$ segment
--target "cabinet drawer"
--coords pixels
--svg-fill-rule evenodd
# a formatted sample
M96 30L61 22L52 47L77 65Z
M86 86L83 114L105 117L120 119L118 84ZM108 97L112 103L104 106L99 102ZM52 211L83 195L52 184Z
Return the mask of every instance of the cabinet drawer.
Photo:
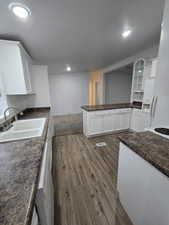
M101 115L101 116L105 115L109 113L109 109L108 111L106 110L101 110L103 111L99 111L95 112L95 115Z
M118 113L130 113L131 111L130 107L129 109L120 109L119 108Z

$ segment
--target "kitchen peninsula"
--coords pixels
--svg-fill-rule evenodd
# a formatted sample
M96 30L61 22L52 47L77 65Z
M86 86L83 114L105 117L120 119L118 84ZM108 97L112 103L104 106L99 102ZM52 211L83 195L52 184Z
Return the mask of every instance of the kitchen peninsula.
M148 122L140 116L140 119L138 115L142 114L142 105L139 103L133 103L135 104L127 103L120 104L109 104L101 105L83 106L81 107L83 111L83 130L84 134L88 137L101 134L114 132L115 131L127 130L131 128L132 129L137 130L133 128L135 128L137 124L135 124L135 122L139 123L138 126L140 130L144 128L143 125L146 126L143 122L144 121ZM139 118L135 120L135 117L136 116Z

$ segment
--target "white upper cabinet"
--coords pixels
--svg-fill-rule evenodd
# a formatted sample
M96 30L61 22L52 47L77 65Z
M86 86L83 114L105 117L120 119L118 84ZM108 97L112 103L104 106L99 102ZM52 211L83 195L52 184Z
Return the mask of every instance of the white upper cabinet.
M134 67L133 75L132 88L132 96L131 94L132 102L134 101L141 102L142 102L144 91L144 79L145 69L145 65L146 63L144 59L139 59L139 60L135 62Z
M140 102L142 102L147 101L144 103L149 104L150 104L151 100L151 96L150 98L149 95L153 95L154 85L154 81L157 71L157 69L158 59L156 58L152 59L148 59L146 60L144 59L140 59L136 61L134 65L133 76L132 87L131 102L135 101ZM152 90L144 90L148 88L148 89L150 88ZM148 93L148 96L144 96L147 95Z
M7 95L20 95L29 94L32 92L31 83L31 69L32 61L30 57L20 43L20 42L1 40L0 41L0 75L2 76L4 93Z

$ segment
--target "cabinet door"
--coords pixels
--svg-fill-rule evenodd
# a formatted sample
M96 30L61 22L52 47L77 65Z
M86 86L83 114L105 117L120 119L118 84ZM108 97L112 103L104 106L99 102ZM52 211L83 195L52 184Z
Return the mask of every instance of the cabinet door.
M130 125L130 113L120 113L119 122L120 120L119 125L119 129L121 130L125 129L129 129Z
M30 60L28 55L27 55L23 49L21 49L21 55L22 61L23 71L25 83L26 90L25 91L26 93L30 93L32 92L31 79L31 60Z
M29 94L31 91L30 72L31 60L30 58L21 45L17 42L13 42L5 41L5 40L0 42L0 59L1 57L0 66L0 72L2 75L3 83L5 94L10 95Z
M147 79L145 82L144 94L143 101L144 104L151 104L152 102L152 101L154 94L154 83L155 79L151 78L153 79Z
M113 131L113 114L110 112L106 112L108 113L105 113L103 120L104 120L103 127L104 132L109 132Z
M145 129L149 127L150 123L150 118L149 113L146 113L141 111L137 111L133 110L130 124L130 128L136 131L141 132L139 131L144 131Z
M117 187L119 194L119 198L122 205L133 223L133 224L140 225L146 224L140 219L144 217L144 196L146 189L148 180L147 180L145 176L145 179L143 182L143 174L141 174L141 179L140 176L141 169L140 166L141 166L139 161L134 157L134 153L132 152L130 153L127 147L121 143L120 144L119 160L118 173L118 182ZM142 173L144 173L146 168L142 168Z
M150 76L151 78L155 78L157 73L158 61L157 57L156 59L153 59L152 63L152 67Z
M17 45L13 45L1 44L0 47L0 59L1 57L0 64L0 71L2 76L4 93L8 95L23 94L25 93L25 85L22 67L20 54L20 50L18 46Z
M120 129L120 116L119 112L114 113L112 115L112 119L113 121L112 120L113 126L113 131L121 130Z
M103 126L104 115L94 114L95 115L91 115L88 121L89 125L88 123L89 131L89 135L92 135L101 133L105 130L103 128L104 124Z
M131 149L124 145L125 144L120 143L119 163L118 174L118 188L120 201L125 209L133 224L142 225L144 224L149 225L165 225L169 224L169 215L168 217L169 209L169 197L168 193L169 187L169 179L158 170L135 153Z
M44 151L43 156L41 168L39 181L37 193L36 198L36 203L38 211L40 222L41 225L46 225L46 224L50 225L54 225L54 193L52 175L50 166L50 156L51 150L49 146L49 142L46 142Z
M136 130L134 131L139 131L140 129L140 118L139 114L135 111L133 110L132 114L131 125L131 129Z
M152 67L152 62L147 62L144 68L144 72L142 86L142 90L144 90L145 86L145 82L149 77L150 79Z

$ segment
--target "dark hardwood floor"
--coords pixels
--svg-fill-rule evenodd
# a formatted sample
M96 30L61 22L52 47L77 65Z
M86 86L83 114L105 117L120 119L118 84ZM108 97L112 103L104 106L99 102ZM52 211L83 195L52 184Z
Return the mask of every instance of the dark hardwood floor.
M55 116L54 119L54 123L56 136L63 135L73 134L82 133L83 127L83 123L82 121L83 117L82 113L78 114L73 114L67 115Z
M116 186L117 182L118 153L119 145L118 134L102 136L88 139L82 134L69 134L67 135L62 135L54 137L53 156L53 173L55 193L55 225L132 225L127 215L120 204L118 198ZM95 144L102 141L106 142L108 146L102 147L96 147Z

